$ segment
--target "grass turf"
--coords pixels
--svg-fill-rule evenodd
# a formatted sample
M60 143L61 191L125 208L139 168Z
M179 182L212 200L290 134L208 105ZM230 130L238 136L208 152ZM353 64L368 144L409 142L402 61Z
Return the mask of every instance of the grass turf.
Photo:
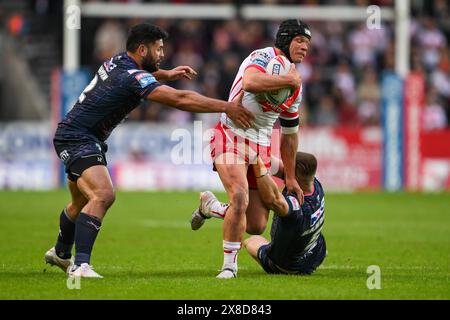
M200 231L191 232L188 221L192 210L199 204L197 192L118 193L116 202L106 216L95 246L91 262L104 279L82 279L80 291L67 289L65 274L55 267L47 267L43 261L44 252L53 245L57 237L59 213L69 199L68 191L62 190L51 192L0 192L0 299L211 299L450 299L449 277L450 247L450 194L397 193L393 194L376 193L330 194L326 195L326 207L324 233L327 243L328 255L323 264L312 276L267 275L243 249L239 257L239 278L231 280L219 280L214 278L222 262L221 220L210 219ZM368 265L378 265L381 270L381 290L369 290L366 285ZM226 195L220 194L220 200L226 200Z

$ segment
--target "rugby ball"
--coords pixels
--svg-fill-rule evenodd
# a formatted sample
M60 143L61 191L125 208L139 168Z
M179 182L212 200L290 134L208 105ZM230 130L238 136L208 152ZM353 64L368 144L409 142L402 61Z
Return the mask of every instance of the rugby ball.
M270 60L266 68L266 73L273 75L287 75L291 67L291 63L285 56L279 55ZM262 93L261 98L269 103L277 106L283 103L291 96L293 92L291 87L282 88L277 90L270 91Z

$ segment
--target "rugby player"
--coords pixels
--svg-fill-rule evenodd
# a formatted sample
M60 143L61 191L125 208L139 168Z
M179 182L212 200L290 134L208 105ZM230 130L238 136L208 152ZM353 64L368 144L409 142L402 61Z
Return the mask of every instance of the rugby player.
M101 65L91 82L85 89L72 109L58 125L54 138L54 146L58 156L64 164L68 179L68 185L72 201L65 207L60 216L59 234L55 246L46 252L45 261L60 268L71 276L84 277L101 277L90 264L90 260L92 249L106 212L115 200L115 194L109 173L106 166L106 158L107 146L105 142L115 127L140 103L141 99L147 99L190 112L224 113L237 125L245 128L250 126L254 116L251 112L241 106L241 99L227 102L206 97L192 91L174 89L168 86L160 84L157 80L175 80L183 77L190 78L195 75L195 71L185 65L169 70L159 70L160 63L164 56L163 49L163 42L167 37L167 33L158 27L148 24L139 24L130 29L127 40L126 51L115 56ZM72 247L75 242L75 254L72 258Z
M271 242L259 235L254 235L244 241L243 245L249 253L262 267L268 273L299 274L311 274L324 261L326 254L326 243L321 231L324 224L325 204L324 191L320 182L315 176L317 165L317 159L310 153L297 152L295 174L298 182L304 193L304 202L301 206L296 197L288 193L286 189L281 193L270 175L261 158L259 156L256 164L252 166L255 175L259 193L274 213L271 229Z
M295 193L301 204L303 200L303 193L295 177L295 159L298 146L298 137L299 117L298 110L302 97L301 78L295 67L295 63L301 63L307 54L311 38L311 32L308 26L300 20L290 19L282 22L277 32L275 46L253 51L241 64L229 94L229 101L233 101L244 91L243 106L257 115L251 128L241 128L226 114L222 114L220 121L215 128L215 133L211 140L211 154L214 164L228 196L229 204L220 205L212 212L213 216L224 219L223 228L223 248L224 260L221 271L217 277L227 279L236 277L238 269L237 260L244 231L250 234L262 234L268 221L269 209L259 194L253 171L249 169L248 148L253 149L260 155L267 169L271 167L271 138L273 125L279 117L282 135L280 149L281 159L284 165L286 191ZM265 73L266 66L276 55L285 55L292 63L288 75L272 75ZM282 105L272 105L258 98L258 94L291 86L293 93ZM205 217L201 215L201 204L200 209L195 210L191 219L191 226L194 231L203 224ZM201 202L204 204L213 199L211 193L201 193Z

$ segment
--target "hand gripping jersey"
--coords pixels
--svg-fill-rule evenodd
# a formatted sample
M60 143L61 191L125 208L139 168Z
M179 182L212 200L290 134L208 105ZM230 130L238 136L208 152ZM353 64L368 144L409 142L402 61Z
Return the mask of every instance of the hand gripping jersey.
M256 117L253 126L247 129L243 129L234 124L232 120L224 113L221 116L221 122L228 128L236 134L260 145L265 146L269 146L270 144L273 126L276 120L280 117L280 122L282 129L282 133L288 134L297 132L299 119L298 109L302 98L302 88L301 86L282 104L277 106L264 102L258 101L257 95L249 92L244 92L242 104L246 108L254 113ZM249 68L256 68L264 72L266 67L271 59L277 55L274 47L269 47L253 51L242 63L231 88L228 101L234 100L243 90L242 86L244 71Z

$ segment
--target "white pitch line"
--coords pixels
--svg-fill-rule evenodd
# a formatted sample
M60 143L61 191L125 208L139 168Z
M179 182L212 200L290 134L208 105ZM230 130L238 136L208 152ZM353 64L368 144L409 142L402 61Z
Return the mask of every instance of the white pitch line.
M426 266L388 266L386 267L380 266L381 271L382 270L427 270L446 271L442 269L434 267ZM367 268L363 266L340 265L322 265L324 266L319 266L318 269L341 270L359 270L357 269L363 270Z

